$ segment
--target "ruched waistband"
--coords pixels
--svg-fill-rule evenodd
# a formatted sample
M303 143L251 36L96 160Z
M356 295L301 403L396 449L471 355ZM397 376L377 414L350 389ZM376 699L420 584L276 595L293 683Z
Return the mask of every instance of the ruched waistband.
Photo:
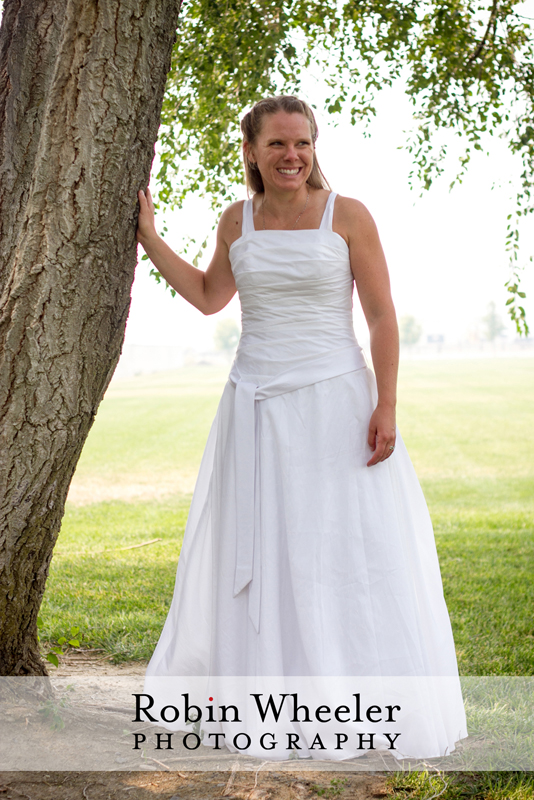
M315 383L366 367L362 348L356 344L300 360L296 365L260 385L251 377L241 376L236 358L229 375L229 380L236 388L234 410L236 509L237 519L234 597L249 585L248 606L249 616L257 632L259 632L261 594L261 577L259 537L260 529L255 499L256 464L255 417L255 402L296 390Z

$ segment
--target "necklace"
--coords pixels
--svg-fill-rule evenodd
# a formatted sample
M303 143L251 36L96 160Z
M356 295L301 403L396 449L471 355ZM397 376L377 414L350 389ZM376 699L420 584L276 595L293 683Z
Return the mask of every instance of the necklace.
M307 207L309 199L309 188L308 186L307 194L307 198L304 207L299 215L296 220L292 228L285 230L294 230L298 222L305 211ZM265 195L264 195L262 203L263 230L266 230L265 219L264 207L265 199Z

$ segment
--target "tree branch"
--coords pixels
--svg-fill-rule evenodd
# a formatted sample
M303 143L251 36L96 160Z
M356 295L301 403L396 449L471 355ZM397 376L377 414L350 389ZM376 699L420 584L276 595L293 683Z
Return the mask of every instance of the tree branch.
M484 48L487 39L491 29L494 25L496 21L497 14L498 8L498 0L493 0L492 8L486 29L484 35L482 39L473 53L468 60L468 64L472 63L477 60L480 56Z

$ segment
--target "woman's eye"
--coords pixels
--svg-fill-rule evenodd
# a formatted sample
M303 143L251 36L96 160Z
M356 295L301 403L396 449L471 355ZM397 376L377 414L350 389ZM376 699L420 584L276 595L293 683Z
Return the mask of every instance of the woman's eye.
M310 147L310 143L311 142L303 140L305 141L298 142L297 145L299 147ZM283 146L283 143L279 141L275 141L270 143L270 147L277 146Z

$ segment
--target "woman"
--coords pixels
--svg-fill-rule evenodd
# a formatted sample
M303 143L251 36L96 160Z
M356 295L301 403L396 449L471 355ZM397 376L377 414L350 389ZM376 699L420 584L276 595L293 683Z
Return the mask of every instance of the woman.
M424 498L395 422L398 333L387 268L374 221L362 202L330 192L314 154L318 128L310 107L296 98L285 96L261 100L242 120L245 172L251 200L232 204L220 217L215 254L205 273L194 268L174 253L156 233L151 195L140 192L139 242L170 285L205 314L217 313L239 291L242 310L242 333L236 355L208 440L195 490L179 562L173 605L147 672L148 685L152 678L171 676L321 676L325 693L333 691L332 677L362 676L376 682L395 675L394 696L405 696L397 679L417 678L418 692L426 676L448 676L450 689L425 687L402 723L400 755L422 757L445 755L466 732L452 633L443 594L432 528ZM294 718L285 720L299 740L297 756L340 759L364 754L356 739L342 751L332 744L315 751L312 736ZM355 283L369 328L374 374L367 366L352 327L352 296ZM385 731L376 732L372 749L393 749ZM268 753L253 744L245 751L266 758L288 758L292 753ZM354 733L365 734L366 728L353 724ZM228 730L219 720L213 730ZM173 729L187 730L179 719ZM225 740L231 750L243 749Z

